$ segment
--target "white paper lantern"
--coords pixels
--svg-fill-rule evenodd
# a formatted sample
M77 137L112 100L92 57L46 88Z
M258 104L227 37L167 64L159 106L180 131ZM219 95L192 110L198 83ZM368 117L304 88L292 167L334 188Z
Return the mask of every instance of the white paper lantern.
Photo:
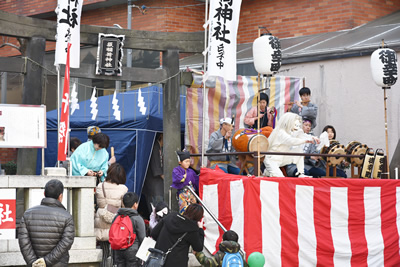
M398 74L397 73L398 66L397 59L397 55L395 51L391 49L387 48L381 48L374 51L371 56L371 69L373 78L375 83L379 86L385 88L391 87L396 83Z
M257 38L253 43L253 59L255 68L257 72L261 74L272 75L277 73L280 69L282 56L280 42L278 38L269 34L264 34Z

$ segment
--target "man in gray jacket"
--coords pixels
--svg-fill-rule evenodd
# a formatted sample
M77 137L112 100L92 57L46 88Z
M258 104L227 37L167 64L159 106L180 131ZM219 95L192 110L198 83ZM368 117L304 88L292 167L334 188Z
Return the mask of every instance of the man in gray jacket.
M212 133L210 137L208 146L207 153L223 153L234 152L235 150L232 145L232 141L233 119L228 117L220 120L220 129ZM219 156L208 156L209 161L210 159L211 168L215 168L216 165L225 172L233 174L239 174L240 170L235 164L236 160L236 155L221 155Z
M69 250L74 242L75 231L73 219L71 215L62 204L64 186L60 180L52 179L46 183L44 192L45 198L42 199L41 205L30 208L24 214L21 220L20 226L18 230L18 236L20 249L28 266L32 266L35 261L44 263L48 266L68 266L69 258Z

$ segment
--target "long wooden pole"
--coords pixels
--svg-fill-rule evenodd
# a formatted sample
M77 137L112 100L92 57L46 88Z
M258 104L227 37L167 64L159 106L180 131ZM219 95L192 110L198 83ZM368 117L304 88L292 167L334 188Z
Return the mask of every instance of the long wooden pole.
M387 98L386 93L386 88L383 88L384 92L384 104L385 122L385 130L386 148L386 158L387 164L386 162L387 168L387 179L390 179L390 171L389 158L389 154L388 137L388 132L387 115L387 106L386 102Z
M206 91L207 69L207 51L208 53L207 46L207 32L208 26L207 28L208 22L208 0L206 0L205 10L205 14L204 35L204 55L203 76L203 91L202 89L203 95L203 100L202 107L203 105L202 124L202 128L201 149L201 167L205 167L206 166L205 157L204 155L206 150L205 143L204 143L206 131L205 122L206 110Z

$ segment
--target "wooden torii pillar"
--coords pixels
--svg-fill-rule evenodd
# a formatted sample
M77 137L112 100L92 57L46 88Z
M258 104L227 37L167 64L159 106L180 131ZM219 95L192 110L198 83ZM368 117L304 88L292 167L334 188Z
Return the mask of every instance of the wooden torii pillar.
M164 150L164 200L169 201L169 190L172 183L172 174L173 168L177 166L177 157L175 151L181 149L180 118L180 92L179 87L180 83L179 68L179 52L176 50L170 50L163 52L162 58L163 64L163 68L166 69L168 77L173 77L166 82L164 87L163 96L163 136L164 140L163 144ZM175 200L176 191L172 189L171 206L172 210L178 210L178 204Z
M25 66L26 68L26 72L24 76L23 92L22 97L22 104L38 105L42 105L42 79L43 69L37 66L30 61L27 61ZM17 175L28 175L36 172L37 154L37 148L19 148L17 154ZM26 57L30 58L42 65L44 60L46 43L46 39L41 36L34 36L28 39L26 49Z

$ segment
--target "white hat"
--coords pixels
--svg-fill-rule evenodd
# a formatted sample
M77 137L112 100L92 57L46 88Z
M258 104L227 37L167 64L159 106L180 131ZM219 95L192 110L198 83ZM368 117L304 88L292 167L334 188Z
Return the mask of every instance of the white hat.
M234 122L232 118L226 117L221 119L220 120L220 125L222 125L224 123L231 124L229 125L234 125Z

